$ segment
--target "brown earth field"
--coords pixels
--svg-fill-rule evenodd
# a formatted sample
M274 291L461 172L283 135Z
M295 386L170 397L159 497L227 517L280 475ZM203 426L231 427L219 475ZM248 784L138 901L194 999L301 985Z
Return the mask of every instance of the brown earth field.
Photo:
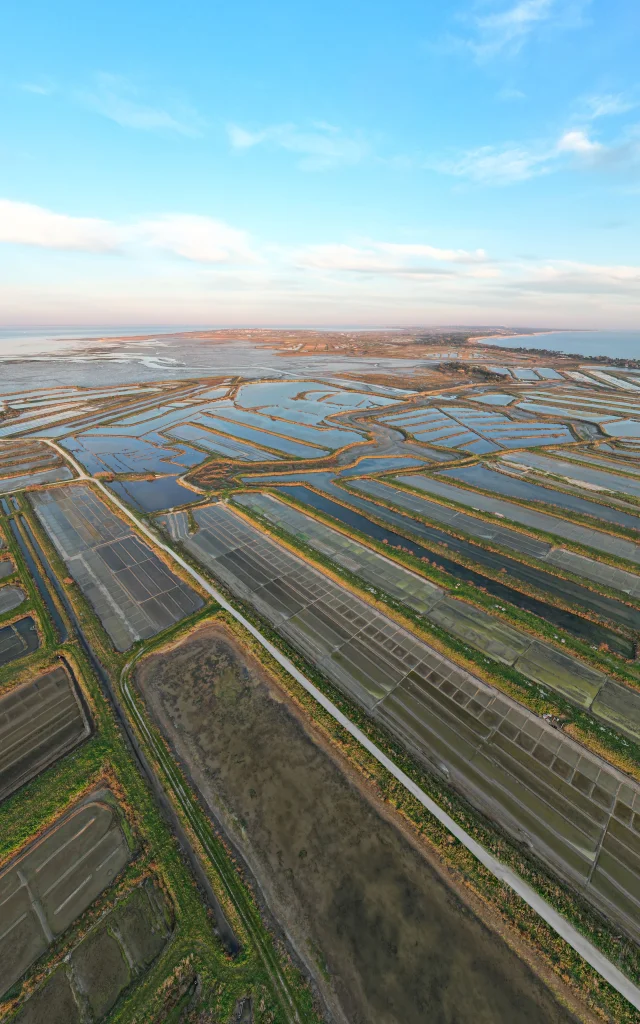
M134 982L139 979L164 948L169 938L169 929L166 917L169 909L160 892L148 879L101 920L64 959L64 963L57 968L26 1002L20 1012L12 1018L10 1024L78 1024L88 1021L101 1021L107 1016L123 992Z
M329 1009L329 1019L354 1024L563 1024L577 1020L496 932L490 930L439 873L419 844L317 731L277 683L222 623L206 623L172 646L150 655L138 666L135 682L149 709L199 793L247 865L259 895L313 975Z
M424 359L426 354L442 348L466 349L470 358L496 361L496 351L486 347L486 343L476 343L476 338L507 337L517 334L538 334L530 329L481 326L428 327L402 327L386 329L352 330L319 330L311 328L234 328L179 332L169 337L178 340L182 338L212 346L237 341L247 341L290 356L326 355L334 353L338 356L380 358L389 357L413 359ZM149 339L149 334L136 337L109 336L101 340L101 351L117 351L119 345ZM505 359L525 367L532 358L530 354L498 349L499 360L502 365ZM532 348L544 346L544 337L532 336ZM577 360L561 356L562 364L573 364Z

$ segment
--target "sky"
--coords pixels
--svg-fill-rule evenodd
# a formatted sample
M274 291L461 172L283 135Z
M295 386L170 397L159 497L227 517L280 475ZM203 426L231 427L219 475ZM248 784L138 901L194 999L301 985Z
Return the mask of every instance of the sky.
M11 2L4 8L0 100L0 325L58 324L305 325L507 325L515 327L640 327L640 10L637 0L331 0L309 5L279 0L83 3L67 0Z

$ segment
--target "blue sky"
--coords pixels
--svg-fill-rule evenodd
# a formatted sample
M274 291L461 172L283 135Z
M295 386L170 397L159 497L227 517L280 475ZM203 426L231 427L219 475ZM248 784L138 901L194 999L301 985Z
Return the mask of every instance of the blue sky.
M5 8L0 86L0 323L351 324L487 324L640 327L640 11L636 0L463 0L459 3L359 0L302 5L276 0L230 4L197 2L21 3Z

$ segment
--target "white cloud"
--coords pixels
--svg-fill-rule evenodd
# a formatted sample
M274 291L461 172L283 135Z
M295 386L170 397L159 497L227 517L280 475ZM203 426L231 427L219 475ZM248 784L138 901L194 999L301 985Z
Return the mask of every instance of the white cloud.
M433 303L458 302L462 308L471 303L483 304L493 302L503 311L502 322L506 310L518 311L529 299L542 302L536 317L547 301L549 310L575 310L586 302L592 307L605 303L621 302L620 315L631 309L640 310L640 266L599 264L557 259L502 261L498 264L490 262L484 250L441 249L425 245L371 242L361 246L340 244L310 246L297 254L296 264L301 271L308 274L307 287L312 290L312 282L337 296L369 294L372 302L387 299L390 309L404 310L405 304L428 299Z
M204 263L250 263L258 261L245 233L206 216L171 214L152 221L144 221L132 228L132 233L137 236L144 244L177 254L188 260Z
M144 103L139 101L136 90L124 77L103 73L95 75L95 82L93 90L76 93L77 100L94 111L122 126L147 131L167 131L191 137L196 137L202 135L203 121L197 113L184 105L176 104L170 109Z
M444 45L448 49L471 53L480 64L498 57L514 56L537 30L544 26L559 29L576 27L582 23L582 12L591 0L520 0L507 6L499 5L493 0L491 13L477 13L477 4L475 12L459 15L459 20L468 26L467 34L449 36Z
M490 15L480 16L475 19L478 36L476 42L471 44L478 56L483 58L495 56L506 48L519 49L527 37L538 23L549 19L555 5L554 0L521 0L513 6Z
M312 126L312 130L303 130L292 124L283 124L268 126L254 133L234 124L228 126L228 136L233 149L246 150L265 143L298 154L301 158L298 165L302 170L317 171L358 163L368 154L369 148L362 138L346 136L341 129L324 122L315 122Z
M456 249L445 249L423 244L411 244L376 242L370 242L363 246L355 246L343 244L330 244L310 246L298 253L297 266L317 270L408 277L430 277L456 274L460 271L450 269L450 264L476 264L484 262L487 258L484 250L471 251Z
M602 151L604 147L600 143L592 141L583 130L573 130L565 133L558 142L557 149L560 152L568 152L583 155L593 155Z
M575 127L566 131L555 141L549 140L528 145L507 143L502 146L482 146L450 158L431 159L422 164L425 168L483 185L496 186L507 185L565 169L569 167L603 171L634 171L640 163L640 133L637 127L629 129L621 136L605 144L591 137L587 129Z
M91 252L106 252L116 250L120 243L119 232L114 225L106 221L93 218L72 217L54 212L35 205L7 200L0 200L0 242L24 244L53 249L72 250Z
M35 205L7 200L0 200L0 242L34 246L39 248L100 253L133 251L137 249L159 250L180 256L187 260L200 263L249 263L258 260L245 233L209 217L181 214L167 214L154 219L121 224L104 220L71 216L54 212Z
M640 266L550 259L489 260L484 251L415 243L363 241L354 244L312 245L298 252L264 244L259 261L250 263L246 238L231 228L202 219L172 215L117 226L105 221L64 218L64 238L41 237L44 229L51 230L51 220L34 235L23 228L20 238L39 245L103 246L114 242L113 232L122 251L134 253L137 259L101 259L98 265L86 257L72 264L46 254L28 261L5 259L0 287L0 319L13 323L47 319L52 323L125 322L298 324L507 323L577 327L615 326L634 328L640 316ZM16 226L9 234L4 203L0 210L1 236L16 240ZM164 248L187 258L171 261L154 258Z
M47 96L51 95L55 90L55 85L51 82L24 82L26 83L21 83L19 87L22 91L36 95Z
M298 266L324 270L371 272L382 270L389 266L389 261L372 249L365 249L344 244L326 244L324 245L311 246L300 252L298 259Z
M509 287L523 293L544 293L564 295L568 297L576 297L598 295L606 295L629 298L640 305L640 266L624 265L603 265L564 260L549 260L540 263L532 268L517 268Z
M602 117L618 115L629 111L638 106L638 103L620 94L595 94L585 98L583 102L586 117L591 120Z
M484 146L469 151L452 160L430 161L424 165L429 169L482 184L495 185L502 185L525 180L544 173L549 169L549 162L553 152L542 147L535 149L508 143L505 147Z
M571 321L633 325L640 315L640 266L556 259L493 260L484 249L367 239L351 243L313 244L297 250L270 245L255 246L245 232L205 216L172 213L122 222L61 214L35 205L0 199L0 242L103 255L99 264L86 257L71 266L61 259L4 260L0 299L0 316L29 320L29 305L58 322L69 322L68 313L94 297L100 308L119 311L137 309L136 317L149 321L159 316L184 322L207 320L294 322L459 322L464 309L466 322L551 322L560 325ZM79 321L94 319L85 305Z
M602 172L612 172L632 174L637 172L640 167L640 126L631 126L615 139L605 144L590 138L587 132L581 129L575 129L563 134L557 145L557 152L570 154L585 168Z
M398 258L424 257L438 261L460 263L474 263L486 261L487 257L485 250L479 249L472 251L460 249L445 249L423 244L391 243L382 243L378 242L372 244L378 249Z
M232 147L240 149L247 149L259 144L269 138L269 130L253 133L235 125L229 125L227 131Z
M525 92L519 89L512 87L504 87L497 93L498 99L506 101L518 100L526 98Z

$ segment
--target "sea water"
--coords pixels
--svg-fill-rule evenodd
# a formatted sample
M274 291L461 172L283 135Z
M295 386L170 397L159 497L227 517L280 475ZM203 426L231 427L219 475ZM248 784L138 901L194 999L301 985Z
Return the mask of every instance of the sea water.
M507 348L537 348L577 355L592 356L605 355L611 358L640 359L640 330L633 331L611 330L595 330L593 331L563 331L547 332L536 335L530 335L482 339L489 344Z

